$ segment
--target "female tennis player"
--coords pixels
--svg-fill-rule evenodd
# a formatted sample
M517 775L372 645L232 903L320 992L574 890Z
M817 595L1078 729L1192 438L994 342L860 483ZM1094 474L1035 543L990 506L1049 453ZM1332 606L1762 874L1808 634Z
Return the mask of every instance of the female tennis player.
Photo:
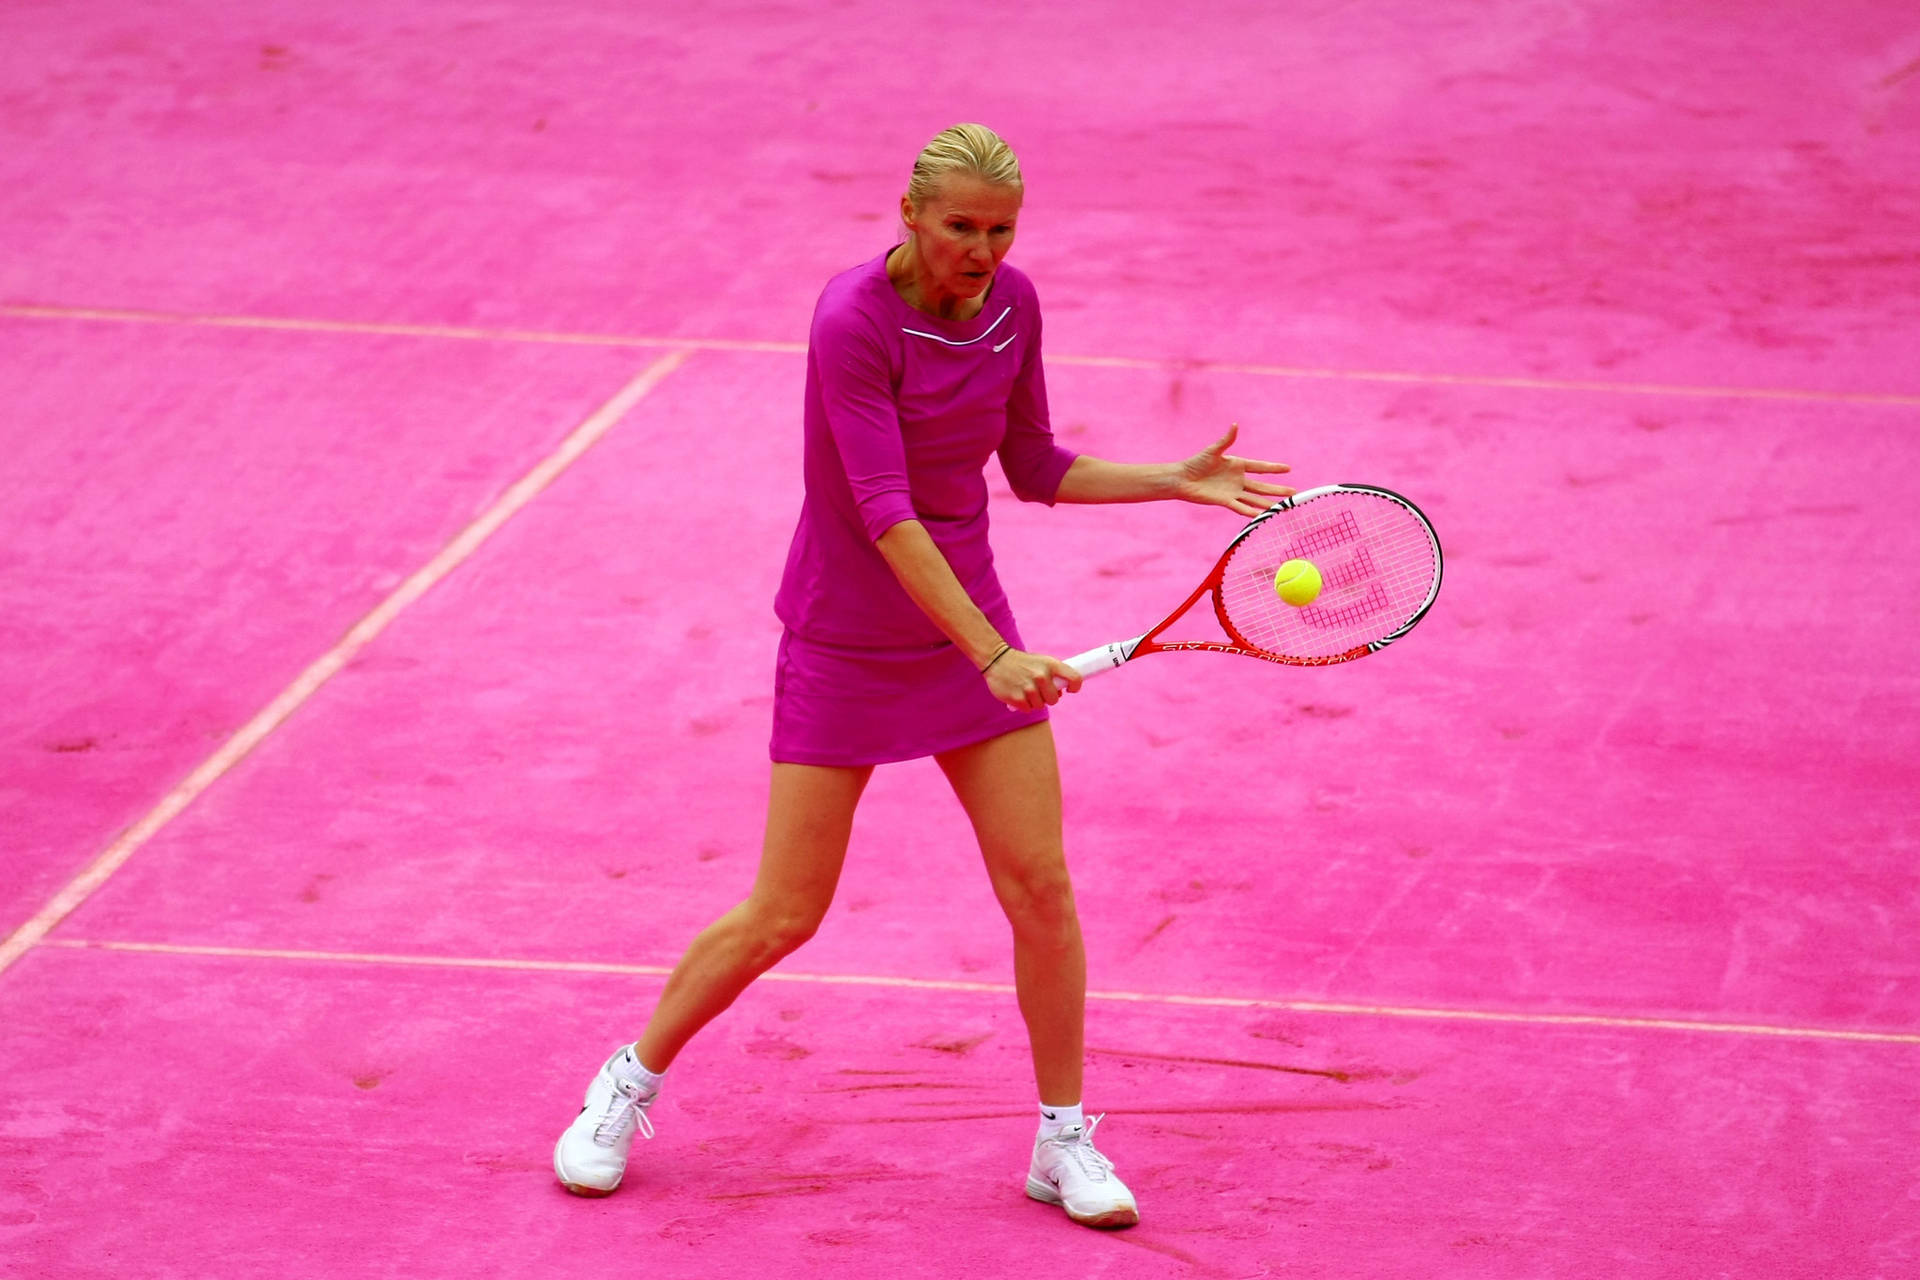
M918 158L900 205L905 241L827 283L812 320L804 408L804 500L775 607L786 628L777 657L770 796L762 858L750 894L694 939L674 970L643 1033L602 1065L553 1155L558 1181L578 1195L607 1195L620 1185L636 1131L653 1136L646 1112L680 1049L763 972L810 938L828 910L845 858L855 807L876 764L934 756L972 822L995 894L1011 926L1019 1007L1027 1027L1041 1108L1025 1191L1087 1225L1118 1228L1138 1222L1137 1202L1093 1142L1095 1123L1081 1110L1085 956L1063 849L1060 784L1047 707L1080 687L1080 674L1056 658L1026 650L992 563L984 464L996 451L1014 492L1027 502L1115 503L1177 498L1253 515L1292 490L1253 478L1287 466L1228 456L1235 431L1178 464L1117 464L1064 450L1051 434L1041 358L1041 312L1029 278L1002 261L1013 244L1024 191L1016 156L991 129L964 123L937 134Z

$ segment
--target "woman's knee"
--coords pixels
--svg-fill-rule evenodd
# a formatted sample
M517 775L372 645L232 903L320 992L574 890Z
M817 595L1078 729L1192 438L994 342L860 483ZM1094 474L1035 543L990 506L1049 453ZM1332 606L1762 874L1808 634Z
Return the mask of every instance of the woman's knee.
M824 917L824 912L793 903L760 903L749 899L740 926L758 968L769 967L807 942L815 935Z
M1052 945L1067 945L1078 937L1079 928L1072 884L1063 865L1025 868L1004 873L996 878L996 888L1001 905L1016 934L1027 940Z

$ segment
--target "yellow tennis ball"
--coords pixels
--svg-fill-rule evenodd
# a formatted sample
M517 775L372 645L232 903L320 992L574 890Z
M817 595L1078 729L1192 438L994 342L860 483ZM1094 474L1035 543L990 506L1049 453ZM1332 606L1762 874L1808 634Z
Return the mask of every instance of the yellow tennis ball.
M1323 584L1321 574L1315 565L1308 560L1294 559L1281 564L1274 578L1274 590L1284 602L1297 607L1312 603L1320 593Z

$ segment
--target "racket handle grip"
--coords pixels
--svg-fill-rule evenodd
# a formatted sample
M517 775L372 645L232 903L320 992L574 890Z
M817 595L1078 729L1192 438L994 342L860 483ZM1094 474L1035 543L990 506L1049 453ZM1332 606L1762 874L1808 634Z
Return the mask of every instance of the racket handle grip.
M1139 640L1112 642L1064 660L1068 666L1073 667L1085 679L1117 667L1127 661L1132 655Z

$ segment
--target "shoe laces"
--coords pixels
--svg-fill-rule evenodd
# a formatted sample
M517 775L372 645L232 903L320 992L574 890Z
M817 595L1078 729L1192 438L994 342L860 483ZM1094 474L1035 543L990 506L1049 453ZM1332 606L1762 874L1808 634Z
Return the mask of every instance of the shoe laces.
M1083 1126L1071 1126L1042 1141L1055 1146L1068 1158L1092 1181L1104 1181L1114 1168L1112 1161L1094 1147L1093 1138L1095 1128L1104 1117L1104 1113L1093 1117Z
M594 1130L593 1139L596 1144L605 1147L612 1147L623 1137L629 1124L636 1124L641 1135L650 1141L655 1135L645 1110L655 1096L651 1094L642 1095L637 1084L616 1076L612 1076L613 1092L605 1112Z

